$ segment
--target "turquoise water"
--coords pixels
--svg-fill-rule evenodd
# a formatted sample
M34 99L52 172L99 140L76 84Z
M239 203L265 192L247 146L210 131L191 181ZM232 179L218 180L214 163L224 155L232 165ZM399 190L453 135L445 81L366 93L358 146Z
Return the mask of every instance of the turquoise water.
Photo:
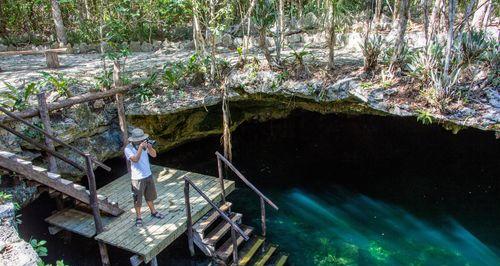
M414 215L398 206L340 189L332 188L330 193L316 193L299 189L272 190L268 192L270 196L281 208L278 212L268 209L268 241L279 244L281 250L291 254L289 261L291 265L500 265L499 253L484 244L456 221L449 217L431 223ZM232 197L236 211L241 210L248 216L259 217L258 198L252 202L253 193L246 189L239 189ZM255 217L250 223L260 230L260 219Z

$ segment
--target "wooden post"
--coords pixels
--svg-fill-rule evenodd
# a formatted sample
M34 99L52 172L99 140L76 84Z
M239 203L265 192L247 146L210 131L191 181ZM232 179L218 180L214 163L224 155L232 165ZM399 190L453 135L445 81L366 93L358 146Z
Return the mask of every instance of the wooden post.
M261 216L261 222L262 236L266 237L266 218L265 203L263 198L261 196L260 198Z
M186 211L187 221L187 227L188 243L189 249L191 256L195 255L193 238L193 234L192 221L190 205L189 192L189 184L186 180L184 183L184 192L185 202L186 208L185 206Z
M124 150L128 143L128 132L126 119L124 106L123 101L123 94L118 92L115 96L118 115L119 120L120 130L122 134L122 142L123 144L122 148L122 152ZM130 162L128 159L126 160L128 172L130 172Z
M45 131L51 135L53 135L52 129L51 126L49 113L47 108L46 95L44 92L40 92L42 93L37 94L38 104L39 108L40 118L44 127ZM48 163L49 167L49 171L53 173L57 173L57 165L55 157L50 154L47 153L46 156ZM45 143L48 148L53 151L55 151L55 148L52 139L45 137Z
M47 67L50 68L59 68L60 66L59 60L58 58L58 54L55 52L51 51L47 51L45 52Z
M236 233L235 231L234 226L231 225L231 237L233 248L233 264L235 265L239 265L238 253L238 249L237 242Z
M222 204L225 204L226 202L225 196L226 198L225 191L223 176L223 172L221 160L217 157L218 170L219 180L221 188Z
M151 266L158 266L157 260L156 256L152 258L149 264Z
M89 204L92 209L92 213L93 213L96 231L96 235L104 231L103 226L100 214L98 203L96 188L95 177L93 170L92 164L92 160L89 153L85 155L86 163L86 169L89 187L89 200L90 204ZM101 256L102 265L110 265L109 257L107 251L106 245L102 241L98 241L99 248Z

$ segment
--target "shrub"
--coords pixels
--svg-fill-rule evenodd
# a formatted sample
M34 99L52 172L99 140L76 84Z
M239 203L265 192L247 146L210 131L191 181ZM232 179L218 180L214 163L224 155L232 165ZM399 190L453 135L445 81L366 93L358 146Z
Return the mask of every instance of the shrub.
M48 250L45 246L47 242L44 240L39 240L32 238L31 238L29 242L35 251L38 255L38 256L43 257L48 255Z
M426 51L419 51L415 54L411 56L411 61L407 65L408 75L419 81L421 87L429 86L431 79L431 70L442 70L442 65L443 51L444 47L438 43L433 44L429 45Z
M373 35L375 36L368 37L365 42L364 42L360 45L361 47L364 58L364 70L367 71L372 71L377 66L378 62L378 58L382 51L382 46L384 42L381 36L379 35Z
M19 89L10 84L6 82L3 83L7 86L7 91L2 92L0 95L0 105L7 107L11 109L11 111L18 111L23 110L30 106L29 103L29 98L39 92L38 87L36 83L30 83L26 85L22 85Z
M489 43L487 37L483 31L471 31L462 35L461 46L461 57L463 65L468 66L477 63L484 53L488 48Z

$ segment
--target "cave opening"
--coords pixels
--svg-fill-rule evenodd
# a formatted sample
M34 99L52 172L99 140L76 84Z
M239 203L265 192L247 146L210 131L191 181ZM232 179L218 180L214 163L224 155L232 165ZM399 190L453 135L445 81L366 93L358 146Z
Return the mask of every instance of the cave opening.
M261 122L245 122L232 133L233 162L240 171L280 207L279 211L268 210L268 238L290 254L290 265L334 265L340 263L398 265L414 262L435 265L443 263L489 265L500 263L500 212L497 205L500 200L500 160L498 156L500 145L491 133L466 128L455 135L438 125L423 126L412 118L405 118L359 115L322 114L297 110L286 118ZM217 167L214 152L220 149L220 136L211 136L183 144L162 154L152 163L217 176ZM259 199L240 182L238 189L229 196L235 210L244 214L244 221L260 228ZM171 248L158 257L159 262L190 265L185 237L180 237ZM43 234L45 238L54 237L34 228L31 218L40 212L40 205L51 200L43 197L23 211L29 222L20 226L22 234ZM116 158L106 162L115 169L122 169L108 174L98 171L97 176L105 176L97 185L102 185L124 173L124 159ZM74 252L55 243L54 249L62 248L49 256L68 258L68 263L78 257ZM128 258L116 250L111 249L112 260L127 262ZM92 241L78 238L74 240L95 246ZM201 264L208 261L198 258ZM95 250L95 261L99 255Z

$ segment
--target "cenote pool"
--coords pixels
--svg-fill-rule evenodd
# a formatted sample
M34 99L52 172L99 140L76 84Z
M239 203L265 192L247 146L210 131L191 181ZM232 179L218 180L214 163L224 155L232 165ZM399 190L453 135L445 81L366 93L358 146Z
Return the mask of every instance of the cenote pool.
M500 148L499 142L492 134L473 130L464 130L455 135L437 125L423 126L413 119L367 116L327 115L298 111L287 118L260 123L254 122L243 124L233 134L234 165L281 208L278 212L268 209L268 241L280 245L280 250L290 254L288 265L500 265ZM99 263L97 245L93 241L75 236L68 238L62 235L50 236L43 221L55 208L55 204L46 195L23 210L23 224L19 227L23 236L48 240L49 255L46 260L51 262L61 258L70 265L94 265ZM220 137L214 136L191 142L160 155L153 163L212 175L217 173L214 151L220 149ZM240 182L237 190L230 195L234 210L244 214L244 222L260 229L260 210L258 198ZM208 265L210 261L200 255L191 260L187 250L186 237L182 236L168 249L157 258L160 265ZM117 169L110 174L98 171L100 186L124 173L124 159L114 159L106 162ZM118 265L127 265L131 254L110 248L111 261Z

